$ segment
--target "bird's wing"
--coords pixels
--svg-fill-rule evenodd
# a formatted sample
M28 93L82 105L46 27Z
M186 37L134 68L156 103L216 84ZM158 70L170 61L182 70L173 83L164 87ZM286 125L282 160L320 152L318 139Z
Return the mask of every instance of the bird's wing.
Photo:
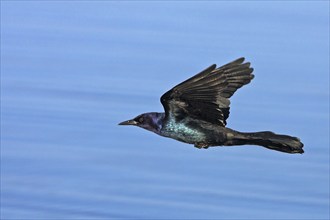
M165 109L166 117L174 117L177 121L182 119L187 116L194 117L206 121L224 126L226 125L226 120L229 115L229 107L230 103L229 99L237 89L249 83L253 79L254 75L252 73L254 68L250 68L250 62L244 63L244 58L240 58L218 68L214 64L196 75L179 84L164 94L161 98L161 102Z

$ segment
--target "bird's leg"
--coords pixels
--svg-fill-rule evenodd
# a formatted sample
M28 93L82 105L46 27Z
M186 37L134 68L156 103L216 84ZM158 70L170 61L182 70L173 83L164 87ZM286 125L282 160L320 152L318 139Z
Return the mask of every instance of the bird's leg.
M199 142L200 143L196 143L195 142L194 147L201 149L206 149L210 146L209 145L205 143Z

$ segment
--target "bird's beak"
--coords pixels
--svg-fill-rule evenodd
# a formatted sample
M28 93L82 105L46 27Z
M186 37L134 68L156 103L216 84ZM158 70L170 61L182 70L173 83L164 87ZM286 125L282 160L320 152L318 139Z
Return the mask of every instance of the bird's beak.
M119 125L137 125L138 123L136 121L132 120L126 120L128 121L124 121L118 124Z

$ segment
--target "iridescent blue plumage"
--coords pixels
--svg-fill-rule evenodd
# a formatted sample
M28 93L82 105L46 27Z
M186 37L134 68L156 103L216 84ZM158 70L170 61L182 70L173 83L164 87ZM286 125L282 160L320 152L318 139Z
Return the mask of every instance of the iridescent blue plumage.
M165 137L173 138L179 141L191 144L198 148L207 148L210 146L224 146L243 145L247 144L258 145L275 150L290 153L303 153L303 145L298 138L285 135L278 135L267 131L263 132L245 133L239 132L226 127L226 120L229 116L230 97L234 94L236 90L250 82L254 77L252 68L250 68L250 63L244 63L244 57L236 60L218 68L214 65L211 66L194 76L179 84L164 94L161 98L161 102L165 108L165 113L161 113L151 112L142 114L131 120L120 123L120 125L135 125Z

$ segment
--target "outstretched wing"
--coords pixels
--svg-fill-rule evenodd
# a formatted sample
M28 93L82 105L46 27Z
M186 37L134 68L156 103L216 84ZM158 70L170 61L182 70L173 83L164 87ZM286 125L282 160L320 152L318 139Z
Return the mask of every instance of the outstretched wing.
M229 115L229 107L230 103L229 98L234 94L236 90L250 82L254 77L253 73L253 68L250 68L250 62L244 63L244 58L240 58L218 68L214 64L196 75L179 84L164 94L161 98L161 102L165 109L166 117L174 117L177 121L188 116L197 118L206 121L224 126L226 125L226 120Z

